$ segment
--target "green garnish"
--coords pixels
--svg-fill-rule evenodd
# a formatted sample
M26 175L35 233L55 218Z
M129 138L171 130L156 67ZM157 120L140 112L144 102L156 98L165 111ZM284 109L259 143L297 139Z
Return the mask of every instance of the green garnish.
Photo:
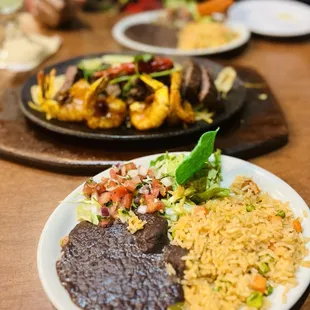
M165 70L157 72L150 73L149 75L154 78L159 77L166 76L171 74L176 71L178 71L178 69L174 68L173 69Z
M155 57L151 54L139 54L141 55L136 55L134 58L134 63L142 62L146 63L153 59Z
M275 215L280 217L282 218L285 218L286 214L283 210L279 210L277 214Z
M249 212L251 212L255 210L255 206L251 205L247 205L246 207L246 211Z
M260 273L264 275L265 274L270 271L270 268L268 264L267 263L263 263L261 264L260 264L258 268L259 268Z
M122 95L123 97L127 95L127 93L131 90L134 85L136 77L137 76L132 76L124 85L122 88Z
M213 151L214 145L215 137L219 129L204 133L200 138L196 146L189 155L178 167L176 171L176 179L177 183L181 185L186 183L194 174L203 168L205 164L209 159Z
M124 75L126 76L122 76L111 80L110 83L111 84L115 84L130 80L132 77L136 77L139 75Z
M265 294L267 296L271 295L273 292L273 287L269 284L268 283L267 288Z
M230 194L230 190L226 188L222 188L217 185L213 185L215 186L209 188L209 189L202 193L195 194L192 198L193 201L197 203L203 202L215 197L218 198L226 197Z
M263 305L264 298L262 293L256 291L252 293L251 293L246 300L246 304L250 307L253 307L258 309L262 307Z
M128 81L132 78L136 78L139 77L139 74L136 74L132 75L125 75L111 80L110 83L111 84L115 84L123 82ZM157 72L155 72L148 74L150 76L155 78L158 77L166 76L170 75L174 72L178 70L179 69L172 68L174 69L165 70Z
M111 205L112 207L113 202L111 201L108 202L104 205L109 208Z
M80 70L82 70L84 77L84 79L88 80L94 73L94 72L104 70L110 67L110 65L108 64L96 64L96 62L93 63L87 62L84 60L85 61L81 61L77 66Z
M88 184L93 184L94 182L93 178L91 177L88 179L87 180L85 183Z

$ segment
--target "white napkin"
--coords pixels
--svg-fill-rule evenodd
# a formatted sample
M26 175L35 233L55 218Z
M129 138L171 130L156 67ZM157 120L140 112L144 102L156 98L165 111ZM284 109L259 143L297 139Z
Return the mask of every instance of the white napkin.
M4 41L2 46L0 50L0 68L9 70L14 71L29 71L33 69L46 59L52 55L57 52L62 42L61 38L57 36L48 37L40 34L24 34L12 37Z

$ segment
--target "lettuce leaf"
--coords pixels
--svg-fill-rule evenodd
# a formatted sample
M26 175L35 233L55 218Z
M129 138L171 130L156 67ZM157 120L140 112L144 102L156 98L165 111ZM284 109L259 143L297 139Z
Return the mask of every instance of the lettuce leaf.
M101 207L99 203L94 199L92 198L93 199L83 201L77 208L76 211L77 215L77 219L78 221L82 221L84 220L89 222L95 225L98 225L101 218Z
M205 167L205 163L209 161L209 158L213 152L215 138L217 133L219 129L215 130L204 133L200 138L196 146L191 152L187 158L178 166L175 174L176 176L176 181L179 185L183 185L189 181L194 175L196 173Z

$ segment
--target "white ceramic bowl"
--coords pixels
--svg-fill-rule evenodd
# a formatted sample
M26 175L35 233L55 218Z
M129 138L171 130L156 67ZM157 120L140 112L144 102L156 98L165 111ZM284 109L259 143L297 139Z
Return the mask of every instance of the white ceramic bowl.
M71 231L77 223L76 214L77 200L82 197L81 192L84 185L80 185L59 204L48 220L42 232L39 243L37 253L37 261L39 276L45 291L53 305L59 310L73 310L79 309L71 300L68 293L62 285L57 275L56 268L56 262L60 255L61 248L59 244L60 239ZM285 182L276 176L265 170L257 166L242 160L228 156L222 155L222 168L223 180L222 185L228 187L237 175L251 176L261 189L269 193L274 197L283 201L289 201L295 216L304 217L303 211L307 213L308 217L304 218L302 224L304 229L303 234L310 237L310 212L308 207L301 197ZM283 287L277 287L274 292L270 297L272 304L271 310L288 310L296 303L306 289L310 282L310 268L300 267L297 273L297 277L299 285L288 292L286 304L282 304L282 297ZM160 155L159 154L139 158L132 161L138 165L149 166L150 161ZM98 182L102 176L108 176L108 169L94 177ZM310 255L306 258L310 260ZM310 243L307 247L310 248Z

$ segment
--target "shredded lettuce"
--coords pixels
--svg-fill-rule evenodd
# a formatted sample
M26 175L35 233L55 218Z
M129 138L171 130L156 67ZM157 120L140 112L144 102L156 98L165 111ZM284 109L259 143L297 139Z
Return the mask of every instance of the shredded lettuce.
M213 153L213 159L205 162L202 168L198 171L189 179L185 185L181 186L177 184L175 175L178 167L183 161L185 157L183 154L179 155L171 155L167 153L156 158L150 165L156 171L156 178L163 180L163 179L168 177L171 179L172 191L169 192L166 198L161 200L165 206L165 214L164 216L170 223L178 220L179 217L191 212L196 205L205 203L209 200L215 198L220 198L228 196L230 193L229 189L222 188L220 184L222 179L221 168L221 154L220 150Z
M76 210L77 214L77 219L78 221L82 221L84 220L89 222L95 225L99 225L99 220L102 218L101 213L101 207L97 200L93 198L87 200L85 200L78 206Z
M170 177L173 179L173 183L175 183L175 172L177 168L183 161L185 157L184 154L175 155L171 155L170 156L168 152L167 153L160 156L153 161L151 161L150 166L154 168L156 172L156 177L157 179L161 179L166 177Z

